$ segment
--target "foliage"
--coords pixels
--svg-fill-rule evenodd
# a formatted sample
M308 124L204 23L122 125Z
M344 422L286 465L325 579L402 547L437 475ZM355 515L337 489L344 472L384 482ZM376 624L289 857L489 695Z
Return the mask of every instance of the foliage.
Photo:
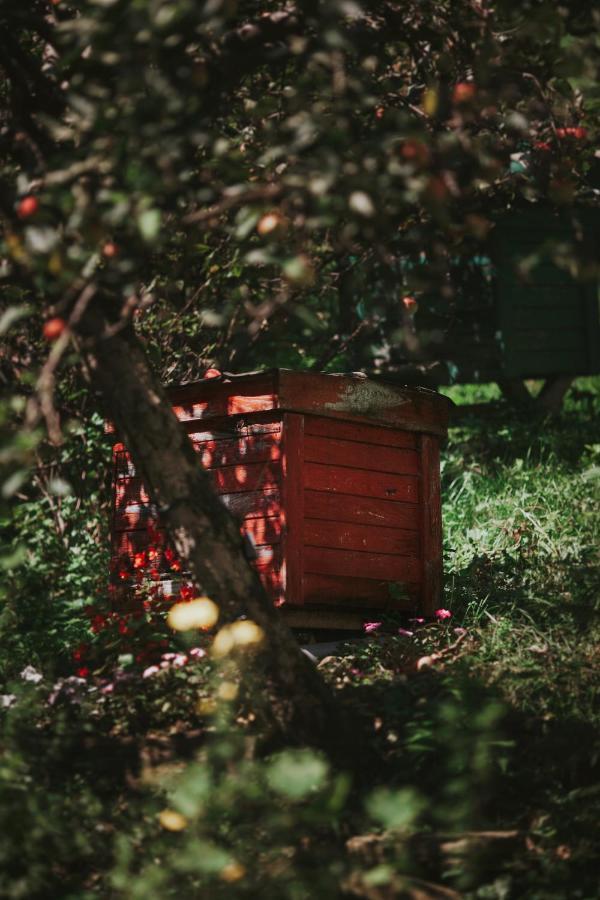
M260 733L227 660L218 666L205 655L178 667L172 660L146 677L126 667L102 678L28 681L30 671L6 684L4 697L15 696L2 711L2 761L0 785L5 836L2 865L8 897L180 896L256 896L274 897L347 896L350 890L410 890L411 877L439 881L473 898L594 896L596 873L593 865L598 771L597 651L599 635L594 606L599 578L590 503L599 441L593 414L599 401L596 382L580 382L559 419L546 421L533 442L520 414L497 411L497 429L475 419L451 431L444 470L448 605L455 615L441 624L389 623L366 640L349 642L343 654L325 658L319 667L341 697L358 712L384 762L362 785L353 784L311 751L273 749L265 755L255 751ZM420 844L428 835L515 830L522 836L503 853L444 853L433 863ZM515 508L529 509L540 525L520 534L521 552L515 553L515 531L530 521L524 516L515 521ZM378 851L350 850L354 839L367 848L383 840ZM470 522L479 529L465 537Z
M361 642L319 668L362 719L385 763L359 786L309 750L261 746L260 725L235 679L188 645L162 646L160 624L149 616L138 623L155 655L138 658L139 627L119 616L108 623L110 600L105 591L106 465L100 402L89 390L78 353L89 336L79 328L82 304L110 303L112 328L135 327L164 380L183 381L200 376L209 364L237 370L271 365L392 371L401 357L410 307L400 301L408 293L452 302L457 257L482 252L496 214L535 202L594 205L598 190L598 10L582 2L309 2L283 8L272 2L90 0L19 3L9 0L0 9L1 180L0 313L2 605L2 756L0 782L2 894L12 898L218 896L311 897L408 891L411 878L436 879L476 898L588 896L597 889L590 866L597 794L597 554L592 494L598 482L597 384L579 385L561 419L539 424L499 409L494 423L473 421L453 433L443 466L450 624L401 623L404 632ZM421 834L515 827L527 837L510 857L491 863L443 856L430 866L410 842ZM346 841L356 836L382 838L383 855L352 857ZM561 250L580 274L597 272L597 260L581 259L575 247ZM43 418L53 444L42 438Z

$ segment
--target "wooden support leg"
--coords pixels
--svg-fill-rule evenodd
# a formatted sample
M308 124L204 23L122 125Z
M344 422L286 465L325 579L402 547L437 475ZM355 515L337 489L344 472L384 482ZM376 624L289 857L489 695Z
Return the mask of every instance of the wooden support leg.
M527 388L525 382L521 379L513 378L503 379L498 380L498 384L505 399L510 403L519 406L528 405L532 403L532 397Z
M574 376L554 376L546 380L539 394L536 399L536 404L545 411L552 413L560 411L564 398L574 379Z

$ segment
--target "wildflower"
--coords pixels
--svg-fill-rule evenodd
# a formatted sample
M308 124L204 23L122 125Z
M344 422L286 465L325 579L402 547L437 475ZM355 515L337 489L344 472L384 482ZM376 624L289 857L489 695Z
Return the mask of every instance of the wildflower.
M151 677L153 675L159 673L160 670L158 666L154 665L150 665L152 666L147 667L142 674L142 677L145 678Z
M422 617L421 617L410 618L409 622L415 624L424 624L426 620Z
M33 683L39 683L43 679L43 675L36 670L33 666L29 665L20 673L20 677L24 680Z
M80 644L72 653L72 659L76 662L81 662L84 658L87 653L88 648L86 644Z
M403 628L398 628L398 633L400 636L411 637L413 636L414 632L411 631Z
M363 624L364 633L373 633L380 629L382 622L368 622Z
M189 650L189 656L193 658L200 658L206 655L205 649L199 647L195 647Z
M84 679L88 677L90 674L90 670L89 668L84 666L77 669L76 672L77 677Z
M187 655L183 654L177 654L172 661L172 665L175 667L181 667L187 664L188 660Z
M453 614L449 610L441 608L436 610L434 614L435 618L439 621L443 621L451 618Z
M2 694L0 697L0 708L9 708L16 700L16 695L12 694Z

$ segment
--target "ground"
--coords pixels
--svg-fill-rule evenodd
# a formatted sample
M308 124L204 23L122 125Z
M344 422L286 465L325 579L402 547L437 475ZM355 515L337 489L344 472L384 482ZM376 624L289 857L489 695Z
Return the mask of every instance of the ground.
M581 898L596 898L595 834L600 794L598 724L598 568L597 510L600 479L600 383L578 380L559 417L537 419L501 406L484 418L471 419L452 429L443 459L446 588L443 605L453 617L433 623L389 619L362 640L318 662L321 671L369 734L381 761L359 781L331 770L326 760L309 750L257 752L252 707L237 694L234 674L199 657L186 667L168 667L149 677L127 671L112 680L67 682L54 697L47 682L22 679L4 713L0 816L6 838L0 859L5 897L124 898L260 896L264 898L363 897ZM453 388L454 400L480 400L489 389Z

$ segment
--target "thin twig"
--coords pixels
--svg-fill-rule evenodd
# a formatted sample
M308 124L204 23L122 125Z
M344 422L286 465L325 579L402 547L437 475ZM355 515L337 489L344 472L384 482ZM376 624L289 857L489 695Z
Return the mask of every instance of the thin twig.
M198 210L188 214L183 219L183 224L196 224L205 222L218 217L228 211L245 203L266 200L271 200L277 198L282 192L282 186L274 184L268 184L262 187L247 190L226 197L219 203L207 208Z
M29 428L34 428L42 417L45 421L50 442L55 445L62 443L62 436L59 416L54 404L55 372L71 340L73 329L79 322L96 291L96 285L89 283L82 291L74 306L66 326L52 347L49 355L40 372L36 385L35 393L28 401L25 417L25 425Z

